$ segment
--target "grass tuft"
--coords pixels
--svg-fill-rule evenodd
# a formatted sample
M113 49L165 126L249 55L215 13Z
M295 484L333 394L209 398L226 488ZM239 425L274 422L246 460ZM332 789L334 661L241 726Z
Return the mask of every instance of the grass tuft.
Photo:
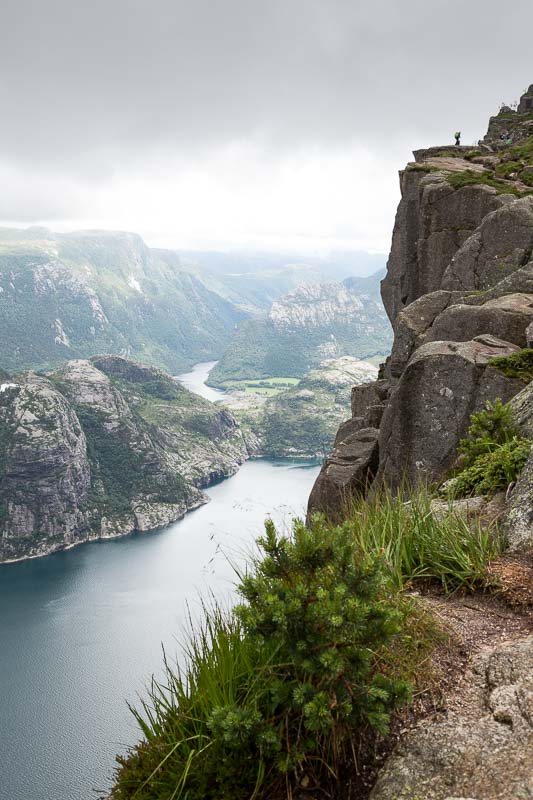
M408 493L404 491L395 496L387 489L366 500L356 501L352 507L349 520L345 523L363 554L380 554L394 586L399 590L419 580L438 582L446 592L462 587L472 589L484 585L488 575L488 563L501 552L504 543L496 529L488 530L479 521L467 519L465 515L454 511L452 504L443 512L435 513L432 503L433 497L424 487Z

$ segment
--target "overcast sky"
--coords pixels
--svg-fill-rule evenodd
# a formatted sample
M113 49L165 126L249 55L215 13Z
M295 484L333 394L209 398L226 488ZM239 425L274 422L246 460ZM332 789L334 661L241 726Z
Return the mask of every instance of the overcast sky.
M533 4L530 0L446 0L82 0L0 0L0 219L5 224L46 224L53 228L101 227L137 230L151 244L192 248L244 247L309 251L347 247L387 252L398 193L397 172L414 148L452 142L454 130L462 129L465 144L477 140L502 101L513 102L533 80L532 48Z

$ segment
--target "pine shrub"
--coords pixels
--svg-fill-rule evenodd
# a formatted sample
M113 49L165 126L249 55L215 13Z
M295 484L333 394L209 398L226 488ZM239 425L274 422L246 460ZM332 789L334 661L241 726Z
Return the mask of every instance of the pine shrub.
M487 402L486 408L472 415L467 435L460 443L458 450L460 455L461 469L446 485L446 494L452 498L480 495L492 495L498 491L503 490L516 480L528 458L531 448L531 442L521 437L513 421L510 407L497 398L494 403Z
M166 685L153 685L149 701L137 715L145 740L120 759L112 800L180 800L249 800L253 798L287 798L302 781L311 786L330 784L348 764L353 769L354 754L364 738L386 730L392 709L409 695L408 685L390 670L391 652L401 638L406 611L398 597L390 592L390 583L377 558L363 557L348 528L333 528L318 519L308 528L296 520L291 537L279 536L271 521L259 543L260 552L245 575L241 575L238 590L243 602L228 616L215 609L208 610L204 628L189 641L183 673L167 667Z

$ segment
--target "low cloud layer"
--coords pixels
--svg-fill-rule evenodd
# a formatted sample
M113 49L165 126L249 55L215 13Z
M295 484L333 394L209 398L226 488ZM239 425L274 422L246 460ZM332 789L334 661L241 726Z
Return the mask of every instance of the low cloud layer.
M386 250L397 190L395 174L411 147L450 141L454 129L462 129L465 141L473 141L484 133L487 118L502 101L512 102L533 79L530 43L533 7L529 0L510 3L427 0L357 2L347 0L94 0L90 4L73 0L4 0L0 14L3 38L0 54L0 176L4 188L0 202L0 218L21 223L41 221L135 227L151 238L189 246L193 241L246 246L261 242L342 241Z

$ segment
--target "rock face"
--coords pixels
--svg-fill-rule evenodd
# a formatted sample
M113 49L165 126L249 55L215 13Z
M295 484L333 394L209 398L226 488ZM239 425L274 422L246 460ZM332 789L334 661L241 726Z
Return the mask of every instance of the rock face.
M87 507L91 481L91 469L87 453L86 438L76 414L68 402L47 379L30 374L6 386L0 394L0 465L3 474L0 483L0 517L2 528L0 543L0 560L34 554L61 542L67 544L87 535L89 525Z
M515 642L499 645L478 655L466 677L466 687L456 710L449 711L445 718L432 724L423 723L404 738L383 769L371 794L371 800L466 800L471 797L480 800L503 800L533 797L533 636Z
M519 477L510 499L508 518L508 534L510 547L515 550L527 550L532 548L533 540L533 451ZM514 397L511 403L513 415L522 435L533 440L533 384L531 383Z
M3 382L0 389L0 562L41 555L88 540L123 535L136 530L145 531L168 524L206 500L199 488L234 472L249 454L242 434L231 414L188 392L165 373L121 358L109 356L68 362L59 372L46 378L31 373Z
M397 212L386 276L382 283L382 297L385 308L393 325L397 315L403 308L420 297L441 288L443 276L454 255L474 232L489 213L510 202L510 196L500 195L489 186L469 186L456 190L449 185L442 173L407 168L400 176L402 198Z
M454 462L459 441L466 434L471 414L482 409L487 401L499 397L505 402L513 397L524 386L519 380L508 378L499 371L490 367L491 359L516 353L519 348L490 336L481 336L471 341L463 342L436 341L418 348L408 363L392 395L382 420L379 438L380 461L378 477L391 487L398 488L405 479L411 484L422 478L430 482L438 480Z
M528 196L514 201L509 201L499 209L486 215L476 231L464 243L451 260L440 283L444 289L479 289L483 290L493 287L503 279L528 263L532 259L533 245L533 197Z
M333 452L328 456L316 481L309 499L308 515L320 511L326 513L329 518L336 522L340 521L346 515L351 499L359 493L364 493L374 478L378 467L378 430L374 428L360 428L349 420L339 431Z
M334 451L327 460L310 497L309 512L323 511L338 520L350 492L363 493L374 477L373 488L384 484L396 490L403 481L442 482L456 459L458 442L466 433L472 414L498 398L507 403L524 388L524 379L491 363L496 357L512 355L531 344L533 325L533 197L527 195L531 154L527 143L519 150L506 144L482 156L466 148L433 148L415 153L416 163L410 163L400 175L402 197L397 212L386 276L382 282L382 300L393 326L394 340L391 355L382 367L379 381L352 390L352 419L340 429ZM510 527L513 546L533 545L533 466L530 458L511 496ZM376 446L363 455L358 435L370 428L379 430ZM511 157L516 159L515 174L507 166ZM520 114L520 124L530 122ZM524 434L533 439L532 430Z

